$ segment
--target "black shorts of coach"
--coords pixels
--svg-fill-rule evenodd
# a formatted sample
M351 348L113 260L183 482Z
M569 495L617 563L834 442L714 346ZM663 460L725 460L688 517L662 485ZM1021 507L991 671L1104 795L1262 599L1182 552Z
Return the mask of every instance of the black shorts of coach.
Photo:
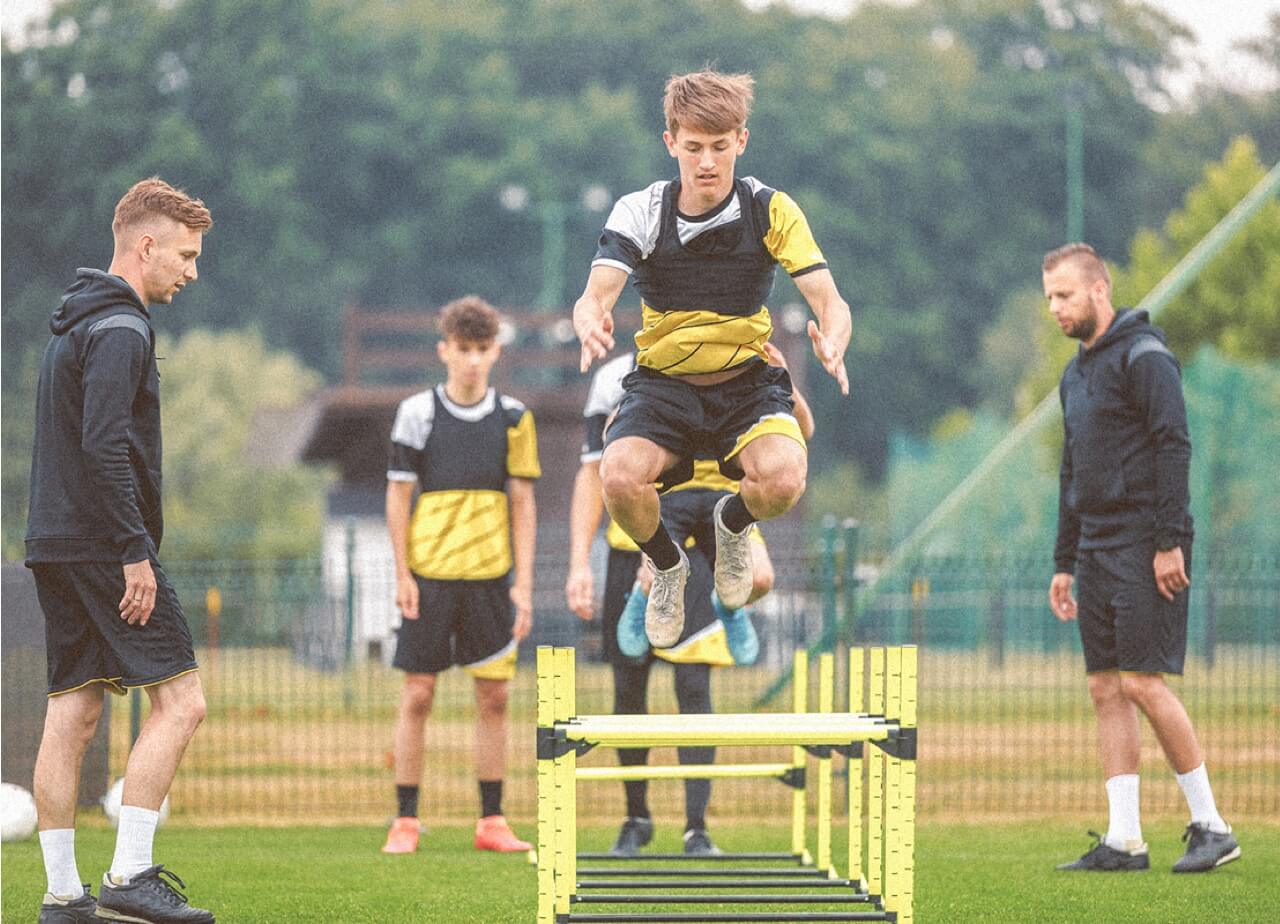
M680 461L658 479L660 491L692 478L693 459L717 459L725 476L738 481L744 474L736 454L754 438L771 432L786 435L805 445L794 415L791 380L785 369L754 361L740 375L716 385L700 386L639 366L623 379L624 394L615 416L605 432L605 446L626 436L646 438L676 455Z
M1182 674L1186 651L1189 589L1181 591L1169 602L1156 587L1153 563L1156 551L1153 539L1121 547L1080 550L1075 573L1078 599L1078 620L1087 672L1112 671ZM1191 574L1191 540L1182 543L1186 573Z
M507 680L514 675L517 647L512 634L514 615L507 577L481 580L443 580L423 578L415 575L419 591L419 619L403 619L398 631L394 666L410 673L440 673L456 663L477 678Z
M38 599L45 618L49 696L65 693L96 683L104 683L111 691L123 695L128 688L152 686L197 669L191 634L175 589L156 559L150 560L157 586L155 606L145 625L129 623L121 617L119 605L126 591L122 565L114 562L31 563Z

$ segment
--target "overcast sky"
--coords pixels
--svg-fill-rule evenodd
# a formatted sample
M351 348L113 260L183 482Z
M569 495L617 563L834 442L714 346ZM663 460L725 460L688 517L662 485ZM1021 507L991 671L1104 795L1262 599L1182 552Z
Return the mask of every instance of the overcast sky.
M1230 52L1233 42L1263 34L1269 16L1280 11L1280 0L1157 0L1154 4L1189 26L1198 38L1194 56L1204 68L1235 86L1263 89L1262 75L1250 70L1247 60ZM0 30L13 41L20 36L26 23L48 11L50 0L4 0L0 7ZM796 8L837 15L851 8L858 0L788 0ZM768 4L769 0L745 0L752 6Z

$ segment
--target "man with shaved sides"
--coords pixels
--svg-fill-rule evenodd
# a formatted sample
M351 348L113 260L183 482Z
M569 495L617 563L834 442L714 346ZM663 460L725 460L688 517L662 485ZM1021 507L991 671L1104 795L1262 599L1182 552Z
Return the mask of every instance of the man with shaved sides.
M136 183L117 204L113 221L114 255L107 271L81 267L50 321L51 336L39 372L26 551L46 623L49 701L33 781L48 885L38 920L44 924L113 920L159 924L214 924L213 914L188 904L177 876L151 859L160 810L186 747L206 711L190 632L178 599L157 558L162 536L160 396L151 306L167 304L197 277L196 263L212 219L204 204L156 177ZM106 690L122 695L130 688L146 688L152 708L127 761L114 857L97 900L79 876L74 850L75 818L81 762L101 714Z

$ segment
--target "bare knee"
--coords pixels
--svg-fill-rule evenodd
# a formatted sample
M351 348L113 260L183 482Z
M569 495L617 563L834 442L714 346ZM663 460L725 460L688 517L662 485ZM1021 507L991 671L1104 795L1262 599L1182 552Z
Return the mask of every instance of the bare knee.
M434 699L435 675L429 674L411 674L406 677L401 699L401 707L404 712L413 717L425 719L431 711Z
M1125 696L1122 690L1120 674L1112 671L1089 673L1088 680L1089 692L1096 708L1100 710L1117 705L1125 700Z
M1121 692L1124 698L1134 703L1145 710L1163 694L1166 688L1162 676L1158 674L1122 674L1120 681Z
M478 679L476 683L476 695L478 712L483 719L494 719L503 717L507 714L509 694L509 684L505 681L484 680Z

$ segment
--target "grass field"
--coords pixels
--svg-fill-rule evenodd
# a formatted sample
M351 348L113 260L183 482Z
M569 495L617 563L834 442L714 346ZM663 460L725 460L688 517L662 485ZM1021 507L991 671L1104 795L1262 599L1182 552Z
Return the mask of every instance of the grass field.
M378 853L384 830L373 827L278 829L172 827L160 832L156 860L170 862L189 884L192 901L216 911L222 924L326 921L431 924L527 924L533 920L536 893L535 870L520 856L479 854L470 847L470 829L452 825L430 831L418 855L386 858ZM1165 822L1146 826L1154 868L1142 874L1055 874L1053 865L1081 854L1088 845L1079 825L1067 820L988 825L924 823L918 831L916 920L925 924L964 922L1075 924L1082 921L1175 924L1213 920L1255 924L1276 921L1275 869L1280 868L1280 823L1238 825L1243 859L1205 876L1174 876L1167 869L1180 854L1179 826ZM44 884L38 842L4 845L1 914L5 922L32 921ZM84 878L97 879L112 855L113 832L97 824L78 834L78 858ZM726 826L715 831L721 845L730 850L775 850L787 840L786 832L753 826ZM611 826L585 827L579 841L583 849L604 849L615 831ZM671 825L660 831L654 849L677 850L678 830Z

